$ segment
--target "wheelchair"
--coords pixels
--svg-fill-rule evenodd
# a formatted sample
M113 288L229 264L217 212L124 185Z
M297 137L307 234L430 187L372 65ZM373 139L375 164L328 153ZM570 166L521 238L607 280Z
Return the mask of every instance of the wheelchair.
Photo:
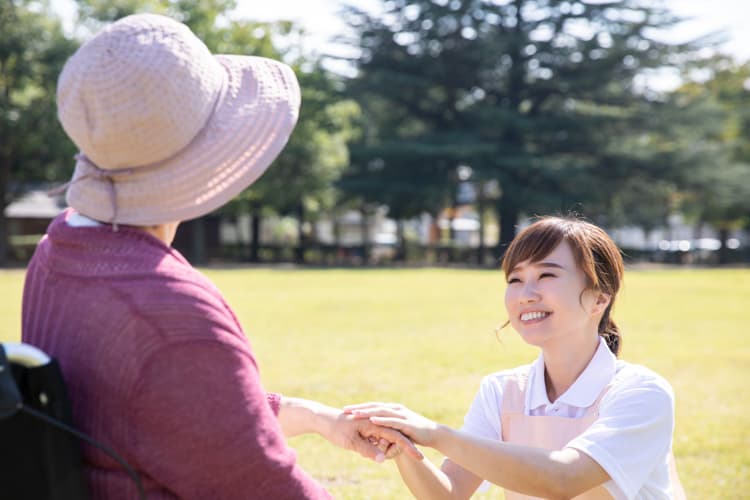
M33 346L21 343L1 343L0 348L0 441L2 448L0 455L0 495L4 498L15 500L81 500L90 498L84 475L81 441L98 448L118 462L137 484L140 498L146 499L140 479L133 469L112 449L74 428L72 422L70 402L58 361Z

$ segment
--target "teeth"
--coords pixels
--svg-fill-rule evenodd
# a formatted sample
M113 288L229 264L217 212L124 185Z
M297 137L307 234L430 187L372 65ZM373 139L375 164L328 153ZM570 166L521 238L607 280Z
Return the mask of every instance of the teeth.
M544 318L545 317L549 315L549 313L547 312L535 311L533 312L528 312L521 315L521 320L523 321L527 321Z

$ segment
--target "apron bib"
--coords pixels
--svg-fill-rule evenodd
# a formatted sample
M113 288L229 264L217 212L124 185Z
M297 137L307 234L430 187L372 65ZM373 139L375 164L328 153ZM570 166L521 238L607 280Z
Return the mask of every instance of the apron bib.
M529 373L520 373L508 378L503 385L503 397L501 417L502 427L502 440L506 442L551 450L562 450L568 442L580 435L598 418L600 403L610 386L605 387L598 397L581 418L568 418L556 416L530 416L524 414L526 384ZM673 456L670 450L669 457L669 471L674 500L682 500L686 498L678 477ZM612 499L611 495L602 484L575 497L575 500L597 500ZM537 498L515 492L505 489L505 500L533 500Z

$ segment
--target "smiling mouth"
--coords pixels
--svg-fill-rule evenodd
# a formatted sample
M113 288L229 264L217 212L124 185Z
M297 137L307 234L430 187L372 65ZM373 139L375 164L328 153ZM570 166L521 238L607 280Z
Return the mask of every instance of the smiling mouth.
M550 312L536 311L529 312L523 313L520 317L521 321L526 322L534 322L543 320L551 314Z

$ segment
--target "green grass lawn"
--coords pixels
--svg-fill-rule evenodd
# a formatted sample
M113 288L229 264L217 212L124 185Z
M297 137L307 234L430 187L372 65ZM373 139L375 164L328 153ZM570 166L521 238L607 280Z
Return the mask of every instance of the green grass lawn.
M400 402L448 425L459 426L483 375L533 360L537 354L508 329L497 339L493 328L506 320L503 304L504 281L500 272L461 270L288 270L214 269L205 271L225 294L247 332L260 362L262 376L267 389L337 405L374 400ZM683 483L691 498L750 498L750 348L747 339L750 320L750 270L629 270L613 316L624 332L623 360L644 364L666 377L675 388L677 423L674 449ZM293 439L301 463L339 499L397 499L409 497L393 464L378 465L333 447L313 436ZM17 340L20 336L20 308L23 271L0 271L0 339ZM476 498L502 498L502 493L495 487Z

